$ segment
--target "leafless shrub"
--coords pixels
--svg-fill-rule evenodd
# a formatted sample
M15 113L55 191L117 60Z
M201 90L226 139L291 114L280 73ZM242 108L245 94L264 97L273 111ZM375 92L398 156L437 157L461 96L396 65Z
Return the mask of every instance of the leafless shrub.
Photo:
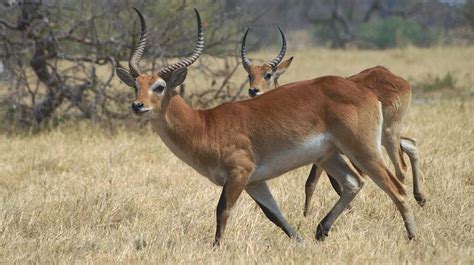
M29 0L31 1L8 1L0 5L2 16L0 20L0 60L2 64L2 75L6 89L0 94L4 113L9 123L28 127L46 124L72 118L86 118L96 122L100 122L126 118L129 114L127 107L134 91L124 90L124 86L117 83L113 70L117 64L128 60L131 48L135 43L138 30L136 18L130 7L135 6L143 11L150 25L149 42L144 56L147 63L144 67L146 71L156 71L171 59L188 55L195 38L195 20L190 8L202 6L201 13L204 19L206 31L206 59L200 61L196 68L199 73L220 86L216 89L212 86L209 90L189 93L182 88L183 95L191 102L203 106L209 106L214 99L219 101L239 98L233 91L239 90L231 87L244 87L240 84L234 84L228 81L236 70L239 63L235 57L229 56L235 54L241 28L239 23L249 18L237 10L233 12L215 12L223 9L220 2L210 1L197 1L196 5L187 1L141 1L134 5L128 1L94 0L74 2L57 0L53 1ZM217 70L208 66L208 60L220 59L225 61L225 68Z

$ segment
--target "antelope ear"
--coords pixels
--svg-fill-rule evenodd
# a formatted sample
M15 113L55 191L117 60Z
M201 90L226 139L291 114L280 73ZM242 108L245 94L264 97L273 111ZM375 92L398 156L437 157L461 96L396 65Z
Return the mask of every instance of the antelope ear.
M167 89L168 91L172 91L174 89L178 86L182 84L186 78L187 74L187 68L181 68L172 72L167 83Z
M291 64L294 57L293 56L288 59L282 62L276 67L275 74L275 80L276 80L288 69Z
M135 81L133 77L131 75L129 71L129 70L126 69L121 67L116 67L115 71L117 76L119 77L122 82L131 87L135 87Z

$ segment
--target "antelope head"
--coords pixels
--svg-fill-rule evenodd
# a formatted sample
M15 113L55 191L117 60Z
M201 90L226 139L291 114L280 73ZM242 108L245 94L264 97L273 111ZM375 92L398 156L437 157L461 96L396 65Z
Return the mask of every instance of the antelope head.
M247 35L249 31L249 28L247 28L243 37L241 47L241 54L242 62L244 69L248 72L249 83L250 87L248 92L250 97L254 97L263 93L273 88L278 87L278 78L287 70L290 65L292 61L293 57L281 62L286 52L286 38L284 33L280 26L278 26L280 33L282 41L282 45L279 54L272 60L262 65L255 65L247 58L246 41Z
M198 28L198 37L194 51L190 56L176 63L163 68L155 74L149 75L142 72L139 67L139 62L145 47L147 34L147 30L145 20L142 14L135 7L134 9L139 16L141 27L141 32L139 41L135 48L132 56L129 62L129 70L118 66L116 69L117 76L127 85L135 89L136 94L136 98L131 107L133 111L136 115L141 115L147 113L153 113L160 112L164 103L170 98L173 93L177 93L173 90L185 80L187 72L187 67L194 63L203 51L204 43L203 31L201 19L198 11L194 9L196 13Z

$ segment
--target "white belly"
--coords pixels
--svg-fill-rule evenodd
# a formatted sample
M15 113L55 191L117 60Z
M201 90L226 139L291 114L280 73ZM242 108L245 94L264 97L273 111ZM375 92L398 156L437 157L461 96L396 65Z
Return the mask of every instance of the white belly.
M330 148L333 144L329 134L320 134L312 136L302 143L289 149L282 150L268 157L264 158L258 163L256 168L249 181L249 184L252 183L273 178L283 174L289 171L302 166L313 163L320 159Z

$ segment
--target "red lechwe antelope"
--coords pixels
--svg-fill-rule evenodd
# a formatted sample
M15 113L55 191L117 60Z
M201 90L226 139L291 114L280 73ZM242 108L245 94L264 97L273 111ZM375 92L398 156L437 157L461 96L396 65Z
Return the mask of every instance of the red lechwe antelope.
M288 171L314 162L335 177L343 187L343 193L335 205L319 224L316 231L316 240L324 240L334 222L363 186L363 178L347 164L341 155L341 151L360 169L367 174L390 196L403 218L409 239L415 238L415 220L407 200L405 185L388 170L381 156L381 141L382 119L381 105L374 93L364 87L344 78L329 76L289 84L264 94L254 99L228 103L206 110L193 110L174 89L185 81L188 66L194 62L202 51L203 41L201 22L198 14L198 42L193 54L179 63L167 67L152 75L143 74L137 66L145 46L146 27L144 17L137 10L141 23L141 37L129 63L130 69L117 68L117 74L122 81L137 89L136 98L132 106L133 112L143 118L150 120L154 129L168 148L179 158L215 184L223 187L216 211L217 223L214 245L218 245L222 238L231 209L244 190L252 197L269 219L283 230L290 237L300 241L299 236L284 218L265 182Z
M402 151L408 155L411 163L413 179L413 192L416 200L420 206L424 206L426 200L419 187L419 173L417 149L415 140L408 137L400 136L403 118L408 108L411 98L411 88L408 82L402 78L393 74L387 69L381 66L377 66L365 70L355 75L348 77L347 79L362 85L368 88L375 93L377 97L382 104L383 119L382 143L395 167L397 177L404 183L406 168ZM249 96L253 98L279 86L278 79L288 68L292 61L293 57L285 61L281 62L285 55L286 51L286 41L285 34L279 26L282 41L282 45L279 53L276 58L262 65L253 65L247 56L246 39L250 28L247 28L242 39L241 50L242 63L249 76ZM311 199L320 176L322 172L321 168L313 164L305 186L306 199L305 200L304 215L307 216L311 208ZM331 184L338 194L342 196L342 188L335 178L328 174Z

